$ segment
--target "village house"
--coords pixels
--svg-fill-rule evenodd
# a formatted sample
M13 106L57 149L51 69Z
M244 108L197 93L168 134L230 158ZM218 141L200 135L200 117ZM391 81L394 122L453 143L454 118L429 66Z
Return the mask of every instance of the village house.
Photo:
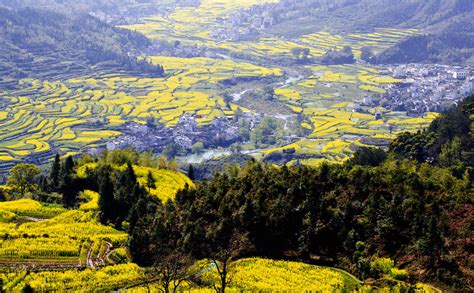
M467 72L463 70L455 70L453 73L453 78L457 80L465 80L467 77Z

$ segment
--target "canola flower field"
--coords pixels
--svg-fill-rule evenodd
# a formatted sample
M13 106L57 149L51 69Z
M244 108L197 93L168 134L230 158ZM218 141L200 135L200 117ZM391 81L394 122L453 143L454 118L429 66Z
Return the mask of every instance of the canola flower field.
M301 113L307 118L301 122L301 126L311 131L309 136L287 146L264 150L260 154L265 156L275 152L294 148L298 154L313 156L314 158L303 160L299 162L310 165L317 165L323 161L343 161L350 157L356 148L362 146L367 146L367 137L374 141L391 139L401 132L408 131L416 131L426 127L437 117L438 113L426 113L423 117L413 118L401 112L388 111L383 108L373 108L364 113L358 109L366 97L376 94L384 93L387 86L400 82L400 80L384 75L378 69L356 64L355 65L313 66L305 66L312 74L307 78L287 84L275 90L276 97L296 114ZM375 118L376 114L381 114L381 119Z
M118 128L128 122L144 123L151 117L168 126L175 125L182 113L196 114L201 125L211 122L215 116L232 116L238 107L245 111L253 111L231 102L228 108L223 99L220 81L237 78L285 80L289 74L285 68L256 60L274 61L283 58L292 58L292 48L310 49L310 57L319 57L329 50L351 45L356 57L360 57L360 48L370 45L376 53L419 31L383 28L369 32L338 35L323 30L289 40L273 36L263 36L253 41L218 41L211 37L212 30L221 27L219 20L240 9L246 9L257 4L277 2L279 0L203 0L198 7L179 9L168 16L147 18L141 23L124 27L138 31L155 40L178 41L184 45L208 47L226 55L241 54L248 58L244 60L235 60L215 58L183 58L160 56L145 56L151 63L163 65L167 75L163 78L152 78L105 71L88 76L81 76L60 80L19 79L17 90L0 89L0 100L5 107L0 108L0 169L33 155L48 160L58 150L65 154L73 155L87 149L101 146L107 141L122 134ZM4 291L20 291L27 283L36 291L109 291L137 284L145 279L145 270L132 263L113 262L113 254L127 260L125 245L128 235L111 227L101 225L96 218L99 195L92 191L85 191L81 196L88 200L77 210L67 210L55 205L48 205L29 199L0 203L0 265L49 264L69 267L60 271L27 272L23 271L0 272ZM383 109L372 109L366 113L355 111L366 95L381 95L391 85L401 81L384 74L379 68L357 64L340 66L302 65L298 69L306 73L303 77L283 84L275 90L275 97L293 112L305 116L301 124L310 134L289 145L258 151L263 156L288 149L313 157L298 162L315 166L325 160L339 161L347 159L357 146L365 145L365 138L388 139L405 130L415 131L429 124L438 114L429 113L419 118L407 117L404 113L390 112ZM232 265L233 279L228 292L257 291L335 291L349 288L361 292L371 292L372 288L360 285L356 279L343 271L293 262L254 258L239 260ZM152 189L151 193L164 201L172 199L177 190L192 183L186 176L170 171L134 166L140 184L144 185L149 170L159 183L159 189ZM189 285L188 292L212 292L212 288L196 288ZM78 176L84 176L87 168L95 168L95 164L88 164L78 171ZM105 260L98 268L91 268L91 259ZM419 292L436 292L428 286L419 284ZM203 277L213 280L217 277L208 269ZM150 292L144 287L135 287L131 292ZM378 120L373 117L379 112L383 118Z
M226 104L222 96L226 88L219 84L223 81L236 78L282 80L292 77L285 66L279 68L277 60L293 58L292 48L310 49L310 57L317 57L332 49L338 50L345 46L351 46L356 57L360 57L360 49L365 46L371 46L376 53L381 51L411 35L420 34L418 30L408 29L380 28L370 32L337 35L323 30L291 39L286 39L271 35L263 35L258 40L245 41L216 40L211 35L212 31L226 28L222 20L241 9L247 9L257 4L272 3L279 0L256 1L204 0L198 7L181 7L166 17L146 18L140 23L124 27L139 32L154 40L178 41L183 45L205 47L227 55L237 54L245 59L197 58L183 58L160 56L145 56L151 63L163 65L167 75L163 78L152 78L140 76L131 76L124 73L98 72L93 75L66 79L61 81L24 79L18 81L19 90L0 90L0 94L6 106L0 109L0 172L7 170L16 162L26 158L33 157L44 164L58 151L67 155L74 155L86 149L101 147L108 141L122 134L119 128L128 122L144 123L151 117L168 126L174 126L182 114L196 114L199 125L208 124L216 117L232 116L238 107L245 111L252 111L233 102ZM296 115L303 115L301 126L311 133L306 137L302 137L296 145L305 144L303 154L312 154L314 158L301 161L307 164L312 164L321 160L346 160L356 147L365 144L364 138L389 139L402 131L415 131L427 125L437 116L430 112L425 117L411 118L402 113L373 109L366 113L359 113L356 109L366 96L383 94L389 86L400 82L372 66L355 64L333 66L311 65L297 65L298 72L305 72L304 76L275 89L276 97ZM380 111L384 119L376 120L373 116ZM272 149L259 152L260 155L268 155ZM272 151L282 150L280 146Z
M275 91L279 98L296 114L303 113L310 119L302 123L303 127L314 130L310 137L316 145L326 144L325 150L332 149L328 153L316 149L319 154L330 160L340 160L348 157L352 151L346 147L334 147L334 145L355 146L361 144L358 138L366 136L378 138L391 138L401 131L414 131L429 124L436 115L429 114L413 123L402 113L383 113L393 118L382 121L374 121L375 112L366 114L352 113L356 104L362 102L364 95L383 94L388 86L402 81L383 74L377 68L360 65L343 65L339 66L305 66L306 70L312 73L299 82L295 82ZM378 53L405 38L420 33L414 29L379 28L370 33L355 33L344 35L335 35L329 32L321 31L299 37L293 40L285 40L274 37L262 37L255 41L219 41L210 37L212 30L223 28L221 23L215 18L227 16L220 8L222 1L208 0L196 9L180 10L166 18L147 18L140 24L126 26L126 28L141 32L153 39L171 39L185 44L203 46L220 50L230 55L234 53L247 55L253 58L291 58L293 48L309 49L311 57L319 57L329 50L339 50L346 46L351 46L356 57L360 57L362 47L369 46ZM200 13L208 8L212 8L213 14ZM232 4L226 12L231 11L235 8ZM330 109L335 109L332 114L325 112Z
M49 205L30 199L23 199L11 201L0 202L0 264L27 263L66 264L80 267L91 266L87 262L87 257L105 258L108 249L124 246L128 238L126 233L101 224L97 220L99 194L93 191L87 190L80 195L88 202L81 204L78 210L68 210L56 205ZM164 202L169 199L173 199L177 191L187 185L192 186L191 180L184 175L175 171L156 169L139 166L134 166L138 181L144 186L146 182L146 177L150 171L156 181L158 188L149 190L151 194L158 197ZM77 172L79 177L84 177L87 169L94 169L97 165L92 163L81 166ZM114 166L119 170L125 169L127 166Z
M164 169L158 169L134 165L133 168L140 185L145 188L148 173L150 172L157 183L157 188L153 188L149 190L151 195L158 197L163 202L174 199L174 195L181 189L183 189L186 185L190 187L193 186L193 182L186 176L182 173ZM98 196L95 192L87 191L85 196L91 200L80 207L84 210L97 209ZM85 178L87 169L93 170L97 167L97 163L89 163L80 167L77 172L79 178ZM113 167L117 170L123 171L126 169L126 165Z
M19 224L16 219L11 219L6 223L0 223L0 238L3 239L0 244L0 263L17 263L28 262L55 264L69 264L77 266L86 266L85 262L91 242L97 242L106 241L111 243L116 246L124 244L128 237L126 233L114 229L110 227L104 226L97 222L95 213L91 211L88 212L79 210L69 211L64 210L61 214L49 219L41 219L37 218L32 221ZM26 202L17 201L7 202L12 205L21 206ZM38 215L37 209L32 208L30 213L24 213L24 215ZM9 211L14 210L4 206L2 202L0 206L1 211ZM42 204L34 201L38 205Z
M122 134L112 129L130 121L144 124L149 117L155 118L160 122L169 126L176 124L180 116L186 113L199 115L198 123L205 124L211 122L215 116L233 115L236 107L227 108L222 98L216 90L220 81L239 77L249 77L282 76L281 70L276 68L267 68L245 63L237 63L232 61L202 58L187 59L168 57L150 57L151 62L163 63L170 74L164 78L144 78L125 76L118 74L78 78L61 81L45 81L26 79L20 81L21 90L0 92L0 96L7 101L7 107L0 111L0 161L14 161L32 154L38 155L45 154L51 156L51 147L72 155L84 148L96 147L105 141ZM97 122L102 126L97 129Z
M340 271L329 268L319 267L296 262L278 261L256 258L240 260L233 264L232 271L233 278L229 288L229 292L272 290L287 291L300 291L316 290L320 292L326 292L346 288L356 289L359 285L358 281L345 272ZM59 290L71 290L78 289L86 291L91 290L109 290L139 283L145 278L144 270L133 264L129 263L104 267L95 271L88 269L80 271L72 270L61 272L47 272L31 273L26 276L22 273L13 273L0 275L5 281L4 289L15 291L22 288L25 284L29 284L33 289L42 291ZM194 286L186 285L186 291L197 293L202 292L212 292L210 288L198 288ZM218 277L211 273L206 272L200 277L208 280ZM139 287L128 290L132 292L148 292L146 287ZM152 283L150 290L156 289Z
M231 286L231 291L240 292L243 290L249 290L253 292L264 291L273 291L276 287L280 291L294 291L303 292L312 290L313 291L328 292L345 288L350 288L355 289L360 285L358 280L346 273L329 268L315 266L297 262L283 261L255 258L238 260L233 266L231 270L233 274ZM210 274L209 278L218 277Z

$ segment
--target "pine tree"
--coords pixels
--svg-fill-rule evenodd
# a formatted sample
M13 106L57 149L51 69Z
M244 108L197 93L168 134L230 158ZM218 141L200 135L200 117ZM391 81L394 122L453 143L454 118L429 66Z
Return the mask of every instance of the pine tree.
M73 158L70 156L68 156L65 161L63 170L64 170L65 173L69 173L73 172L75 165Z
M148 187L148 191L150 194L151 190L156 188L156 180L153 176L152 172L150 170L147 175L147 179L146 186Z
M64 207L69 208L73 208L76 206L77 202L77 190L75 186L74 185L74 181L73 174L69 173L64 173L62 176L61 184L60 185L60 189L62 194L62 198Z
M68 156L64 163L63 163L59 177L59 187L57 190L62 193L62 199L64 207L69 208L74 208L77 203L77 196L78 190L75 185L74 162L71 156Z
M99 176L98 180L99 180L99 215L100 222L103 224L107 224L111 222L115 222L116 217L115 216L115 210L114 187L111 178L111 170L110 166L102 166L98 172Z
M51 190L54 191L58 191L60 182L61 163L59 154L56 154L54 161L51 168L50 177Z
M42 175L40 175L38 181L38 185L41 191L46 192L50 192L51 190L51 185L46 176Z
M132 196L138 200L136 202L131 209L129 217L129 234L132 234L141 216L146 215L147 209L147 198L146 194L143 190L139 185L137 182L133 192L135 196Z
M194 181L195 179L195 173L194 168L192 164L190 164L189 167L188 172L188 176L190 180Z
M132 207L136 202L137 198L134 198L134 189L137 183L137 178L131 163L128 163L125 171L120 174L116 185L117 189L115 190L114 195L115 201L117 205L117 214L115 226L120 229L123 221L127 218Z

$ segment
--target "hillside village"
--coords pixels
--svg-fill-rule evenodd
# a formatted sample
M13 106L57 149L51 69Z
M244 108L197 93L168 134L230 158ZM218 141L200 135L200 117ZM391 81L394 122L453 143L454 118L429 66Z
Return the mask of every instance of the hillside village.
M474 69L471 67L457 67L433 64L409 64L407 65L394 65L387 68L387 72L394 77L403 80L403 82L391 84L388 88L386 93L378 98L366 95L362 104L364 106L376 107L381 106L388 110L405 112L410 116L422 116L427 112L441 112L457 104L465 97L474 93Z
M465 97L474 93L474 72L472 67L457 67L432 64L410 64L406 65L395 65L388 67L385 73L399 79L404 82L391 84L384 95L372 94L365 94L360 103L354 103L353 108L355 112L364 112L372 108L383 107L391 111L406 112L408 116L421 117L428 112L440 112L458 103ZM241 135L242 131L249 132L261 121L263 114L259 113L242 112L238 116L220 117L214 117L211 123L204 125L198 125L196 115L188 114L183 114L176 125L169 127L152 121L144 125L133 122L129 122L118 128L122 135L106 144L107 150L123 149L131 146L139 151L152 151L158 153L163 152L168 146L173 146L190 153L196 143L202 143L205 148L228 147L237 142L246 142ZM382 119L381 112L376 112L374 119ZM384 144L388 144L388 140Z
M109 141L106 146L108 150L123 149L123 148L132 147L139 151L145 151L162 152L167 146L172 145L176 146L185 151L191 151L195 143L202 143L204 147L208 148L213 147L228 147L232 144L241 140L241 132L243 127L247 132L262 120L260 115L247 112L241 112L238 117L215 117L210 124L202 125L198 125L196 120L197 116L190 114L183 114L175 126L169 127L151 122L143 125L133 122L129 122L119 128L123 134L119 138Z

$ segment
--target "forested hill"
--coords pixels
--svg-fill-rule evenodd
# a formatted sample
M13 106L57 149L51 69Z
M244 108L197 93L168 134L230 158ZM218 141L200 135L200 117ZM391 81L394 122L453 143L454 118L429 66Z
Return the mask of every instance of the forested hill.
M150 3L154 1L116 0L0 0L0 4L8 7L17 8L21 8L32 7L48 9L65 12L78 11L88 12L93 11L107 11L111 12L117 10L120 5L130 5L136 3L146 3L146 2Z
M282 33L288 36L295 34L309 34L316 27L322 30L331 30L340 33L352 33L356 31L370 31L374 29L383 27L412 28L420 29L424 37L412 37L406 42L395 46L382 53L376 61L378 63L437 62L443 63L456 62L460 63L470 59L474 56L474 48L472 34L472 19L474 19L474 2L470 0L339 0L332 1L314 0L298 1L284 0L279 4L272 4L274 8L268 9L278 18L278 24L269 30L273 32Z
M381 64L398 63L418 63L422 62L437 63L453 63L474 62L474 24L472 20L474 18L474 14L456 19L449 23L440 26L432 33L411 37L401 43L397 44L381 53L374 61Z
M460 105L445 112L438 118L434 120L428 129L422 132L401 134L390 145L390 150L403 158L415 160L421 163L426 162L442 167L450 169L456 176L461 177L466 173L471 175L471 181L474 181L474 96L465 99Z
M0 7L0 69L3 80L10 78L15 79L26 77L43 78L66 77L76 74L90 73L98 69L106 69L111 67L129 71L137 70L144 71L160 76L163 72L160 66L151 66L147 63L137 61L136 55L150 44L149 40L141 34L112 27L87 14L69 16L49 11L29 8L18 10L13 10Z
M361 18L361 24L367 27L388 26L394 26L408 28L419 28L423 35L412 37L382 52L376 59L376 63L386 64L401 63L456 63L460 64L467 61L474 61L474 20L473 0L441 0L401 1L390 1L383 7L385 1L371 1L376 3L372 7L367 5L368 16Z
M473 10L473 4L471 0L379 0L375 1L369 0L357 0L353 1L344 1L347 5L340 9L336 9L337 13L350 14L351 10L357 12L349 17L356 25L369 27L386 26L400 26L410 28L414 27L419 28L424 28L452 21L457 18L472 14Z
M472 224L474 213L472 186L472 134L472 124L474 120L473 96L458 107L440 116L426 132L402 135L388 154L379 149L365 148L357 151L354 158L343 164L323 164L317 168L301 166L279 167L252 161L241 169L235 166L207 180L178 192L175 201L156 206L158 212L146 213L153 204L143 200L132 209L137 216L131 223L129 248L134 261L142 265L149 265L153 257L165 258L170 251L179 250L196 258L211 258L223 251L231 251L238 257L253 255L274 258L295 259L344 268L363 279L375 278L378 287L394 284L394 279L377 272L370 264L374 257L393 258L397 267L406 269L410 273L403 278L413 283L422 280L462 292L469 292L473 285ZM442 149L435 158L412 157L410 149L428 153ZM235 239L246 245L234 247Z
M320 0L305 0L301 1L287 0L281 0L278 4L268 4L268 9L277 19L277 26L287 26L292 29L295 34L302 34L311 33L314 27L336 30L340 32L353 32L359 30L366 31L374 28L387 27L422 28L426 28L451 22L473 14L473 2L469 0L353 0L336 0L332 1Z

